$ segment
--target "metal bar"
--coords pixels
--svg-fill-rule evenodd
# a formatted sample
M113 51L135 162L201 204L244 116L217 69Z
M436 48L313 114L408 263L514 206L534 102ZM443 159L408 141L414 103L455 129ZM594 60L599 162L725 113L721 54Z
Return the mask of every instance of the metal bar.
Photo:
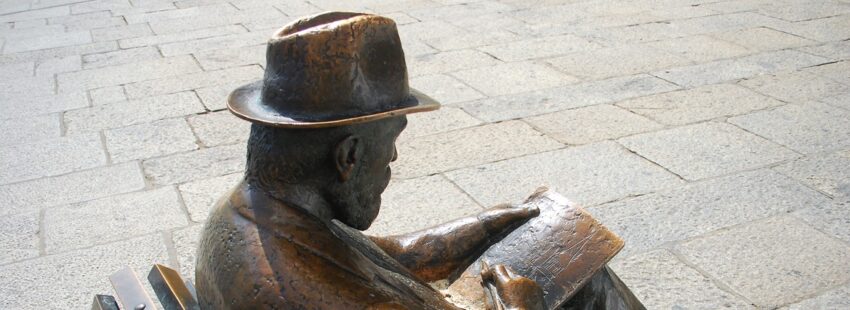
M155 264L148 275L148 279L162 305L165 310L199 310L200 308L194 296L191 291L186 285L178 272L173 269L167 267L159 264Z
M114 297L110 295L95 295L92 306L92 310L119 310L119 307Z
M143 310L156 310L157 308L154 302L149 296L133 270L126 266L125 268L111 275L109 279L124 309Z

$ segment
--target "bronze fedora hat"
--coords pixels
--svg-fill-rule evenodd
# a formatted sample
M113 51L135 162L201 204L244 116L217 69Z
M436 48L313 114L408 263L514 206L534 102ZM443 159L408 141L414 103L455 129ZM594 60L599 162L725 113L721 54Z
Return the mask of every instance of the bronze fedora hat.
M266 59L267 63L263 79L237 88L228 97L228 108L235 115L249 121L269 126L289 128L316 128L349 125L393 116L439 109L439 103L425 95L409 87L405 59L395 22L389 18L363 13L337 12L327 12L301 19L284 26L273 35L267 46Z

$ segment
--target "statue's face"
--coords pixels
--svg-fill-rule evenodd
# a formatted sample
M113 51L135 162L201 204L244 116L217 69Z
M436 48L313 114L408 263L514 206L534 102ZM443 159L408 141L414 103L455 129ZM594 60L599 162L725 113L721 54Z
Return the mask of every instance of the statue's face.
M350 179L343 183L343 195L340 208L337 213L337 218L351 227L362 230L368 229L377 216L381 206L381 195L389 183L391 176L390 163L396 160L397 156L395 141L407 123L406 117L402 116L380 120L360 135L364 148L361 158L357 162L354 171Z

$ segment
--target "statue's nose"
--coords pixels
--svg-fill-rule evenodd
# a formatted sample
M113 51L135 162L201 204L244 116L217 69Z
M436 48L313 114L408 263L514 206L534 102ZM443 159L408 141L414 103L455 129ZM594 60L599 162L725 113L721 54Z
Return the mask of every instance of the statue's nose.
M392 162L396 161L398 157L397 147L396 149L394 146L393 155L391 161Z

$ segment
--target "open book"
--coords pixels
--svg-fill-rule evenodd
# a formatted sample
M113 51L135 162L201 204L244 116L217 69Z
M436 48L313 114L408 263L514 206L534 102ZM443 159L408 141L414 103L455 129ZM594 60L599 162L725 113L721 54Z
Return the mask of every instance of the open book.
M603 226L588 213L562 196L545 188L540 188L523 203L532 204L539 208L540 214L521 226L491 247L455 281L444 292L449 300L466 309L484 309L484 295L479 274L482 260L493 266L501 263L514 270L516 274L532 279L543 289L545 304L548 309L555 309L566 301L625 246L623 240Z

